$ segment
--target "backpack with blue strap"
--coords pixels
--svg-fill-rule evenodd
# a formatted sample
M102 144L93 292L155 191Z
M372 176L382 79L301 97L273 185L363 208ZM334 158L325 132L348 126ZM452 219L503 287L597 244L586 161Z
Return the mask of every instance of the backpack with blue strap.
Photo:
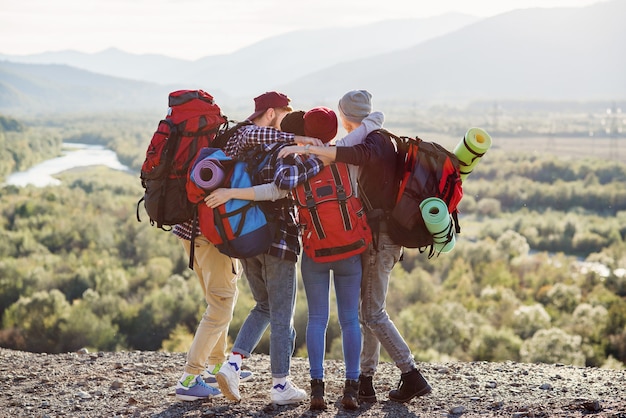
M275 226L257 202L248 200L232 199L215 208L210 208L205 204L204 199L213 190L219 187L230 188L246 188L254 185L253 179L270 157L269 153L258 161L237 161L228 156L219 148L203 148L191 167L186 185L188 199L196 205L194 220L194 225L198 225L202 234L224 254L236 258L248 258L264 253L268 250L273 240L275 232ZM192 265L193 256L189 258Z

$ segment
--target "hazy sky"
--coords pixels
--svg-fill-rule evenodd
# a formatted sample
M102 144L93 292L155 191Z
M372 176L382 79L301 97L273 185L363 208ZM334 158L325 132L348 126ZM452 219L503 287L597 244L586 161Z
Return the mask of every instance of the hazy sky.
M293 0L16 0L0 0L0 53L22 55L49 51L72 50L91 53L114 47L133 53L153 53L191 60L210 55L231 52L267 37L299 29L354 26L387 19L431 17L449 12L458 12L480 17L488 17L515 9L534 7L578 7L596 3L603 0L315 0L311 1Z

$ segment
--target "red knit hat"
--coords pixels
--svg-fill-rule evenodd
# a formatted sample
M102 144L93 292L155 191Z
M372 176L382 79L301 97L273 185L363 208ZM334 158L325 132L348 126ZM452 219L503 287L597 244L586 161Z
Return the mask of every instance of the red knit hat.
M338 122L336 114L332 109L325 107L315 107L304 114L304 130L306 136L317 138L326 143L332 140L336 136L338 129Z

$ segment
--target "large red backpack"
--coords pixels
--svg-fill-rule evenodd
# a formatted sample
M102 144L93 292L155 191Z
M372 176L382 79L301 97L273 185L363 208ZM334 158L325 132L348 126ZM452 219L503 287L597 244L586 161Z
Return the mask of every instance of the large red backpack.
M463 196L462 182L460 174L460 162L456 156L439 144L422 140L418 137L413 138L397 136L385 130L381 130L388 138L394 142L397 150L397 170L398 190L395 206L387 218L388 233L395 243L409 248L419 248L423 251L429 250L429 258L434 254L434 236L428 229L422 215L420 204L428 198L438 198L444 201L450 215L449 229L445 231L446 239L441 246L453 240L454 233L460 233L457 207Z
M146 157L141 170L140 179L145 191L144 195L137 204L137 218L140 222L139 206L142 201L152 224L162 228L187 221L193 217L194 205L188 200L185 187L190 164L194 161L202 148L209 146L222 125L227 123L227 118L223 114L211 95L201 90L178 90L169 94L169 109L166 118L160 121L146 151Z
M312 259L317 262L329 262L343 259L364 252L372 239L371 231L367 222L364 208L359 198L354 194L347 165L343 163L334 163L323 168L316 176L295 188L293 194L298 207L299 222L303 229L302 239L304 252Z

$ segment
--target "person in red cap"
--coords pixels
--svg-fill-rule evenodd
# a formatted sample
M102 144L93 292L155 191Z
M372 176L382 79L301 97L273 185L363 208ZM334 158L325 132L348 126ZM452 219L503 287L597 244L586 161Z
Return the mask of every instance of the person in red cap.
M297 284L296 265L300 249L300 232L297 225L295 209L288 198L275 200L274 174L281 169L281 165L270 158L265 166L261 167L253 182L260 186L244 189L217 189L205 198L206 205L215 207L231 198L251 200L265 200L261 204L266 214L276 226L276 233L270 249L264 254L240 260L256 303L239 330L227 362L222 365L216 376L221 392L230 400L239 401L241 397L239 389L241 367L244 359L250 356L269 325L270 329L270 357L272 378L271 399L274 404L289 404L301 402L307 398L307 393L289 380L290 365L295 345L295 330L293 324ZM281 121L291 111L290 100L286 95L276 92L267 92L255 98L255 110L247 119L246 123L240 124L228 140L224 148L225 153L235 159L245 160L249 154L265 155L274 153L286 143L321 144L320 140L279 131ZM296 177L305 180L311 178L321 170L323 163L318 158L298 158L290 158L289 169L297 171ZM268 194L259 193L263 190Z
M216 375L227 357L227 335L238 293L237 284L242 272L241 262L224 255L202 235L196 224L193 268L196 272L205 296L207 307L198 326L188 353L183 373L176 386L176 397L181 400L192 401L221 395L220 391L212 386L217 385ZM284 135L277 129L283 116L291 110L289 106L290 99L286 95L276 92L269 92L255 98L255 110L247 122L239 125L235 132L252 142L255 134L290 142L295 140L294 135ZM173 232L180 240L188 256L194 227L190 221L174 225ZM286 193L281 193L277 188L260 185L249 190L253 197L259 200L274 200L285 197ZM252 373L244 370L239 376L242 381L249 379ZM247 129L244 125L251 125Z
M254 98L255 110L245 121L237 125L235 132L229 137L223 151L229 156L235 159L243 158L246 152L256 146L279 143L298 143L304 145L308 144L312 145L321 144L319 140L280 131L280 124L282 120L292 109L290 105L291 100L287 95L274 91L269 91Z

